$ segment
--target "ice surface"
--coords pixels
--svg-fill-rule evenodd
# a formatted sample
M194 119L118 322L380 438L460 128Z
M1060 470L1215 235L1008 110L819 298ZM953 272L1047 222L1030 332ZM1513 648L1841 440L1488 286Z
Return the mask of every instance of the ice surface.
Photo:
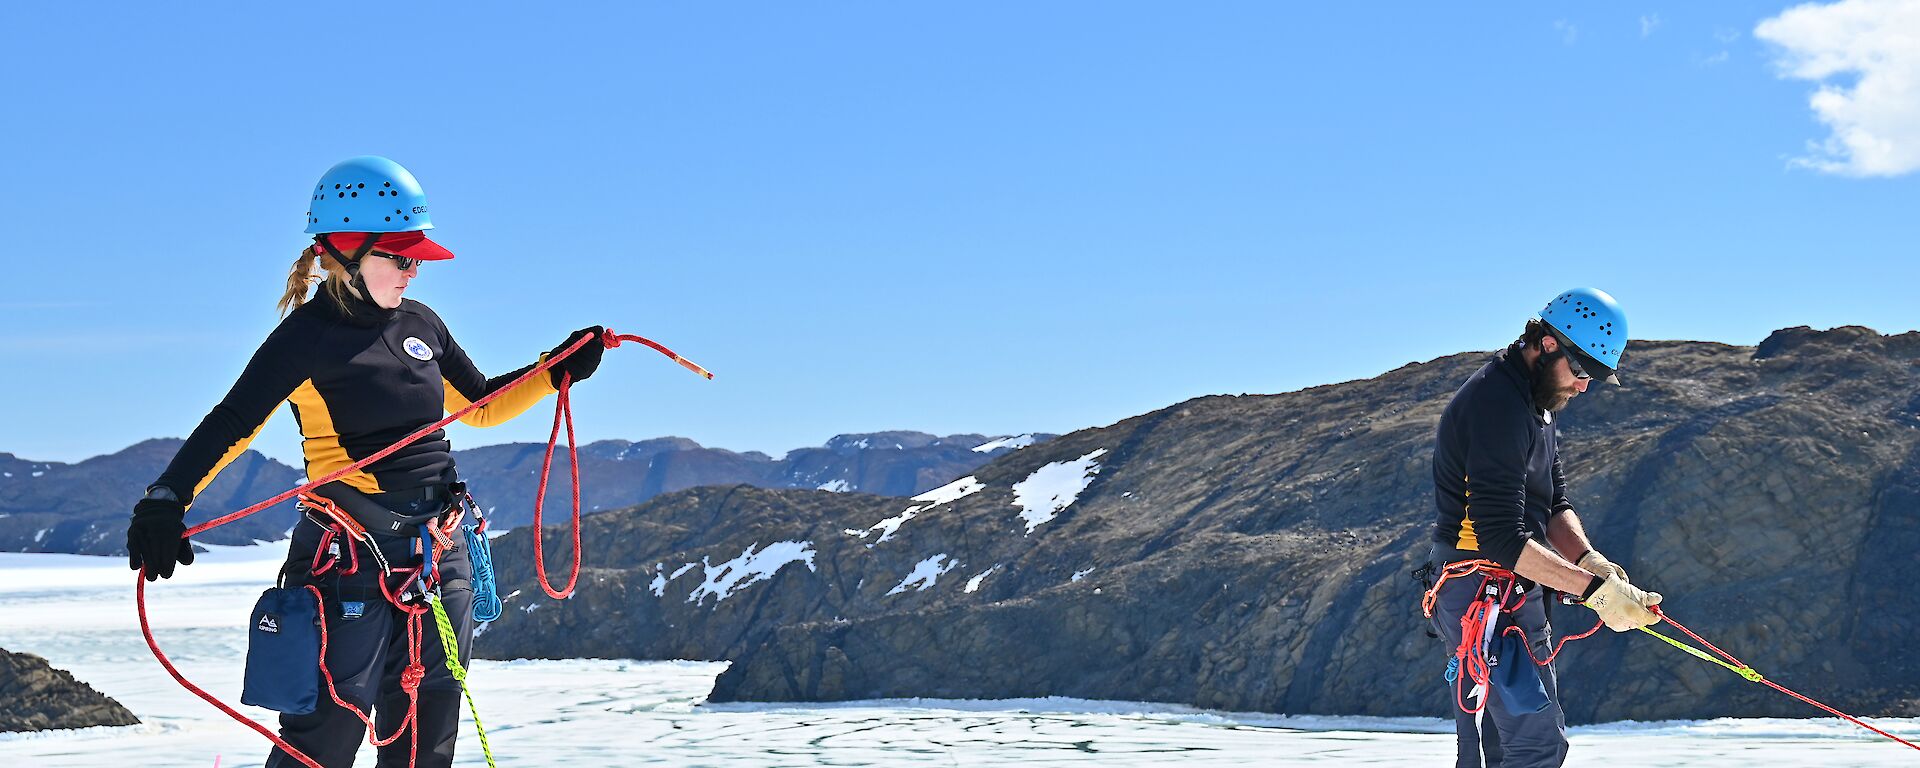
M1445 764L1453 752L1450 722L1436 718L1305 717L1213 711L1173 705L1057 698L987 701L910 699L819 704L707 704L704 700L725 663L588 660L475 662L469 680L500 766L624 765L765 768L811 766L1164 768L1224 768L1228 766L1407 766ZM0 647L38 654L129 707L145 722L138 726L0 735L0 763L55 768L162 765L249 768L261 765L269 743L183 690L156 663L139 637L125 559L15 554L0 558ZM1573 729L1569 767L1660 766L1714 768L1913 765L1915 752L1835 719L1729 719L1662 723L1618 723ZM271 546L213 552L148 590L158 641L187 677L237 707L248 609L273 576ZM256 569L248 580L193 576L204 564L237 563L249 556ZM484 765L463 706L458 766ZM1874 723L1908 739L1920 738L1920 719L1873 719ZM238 706L251 719L273 728L273 712ZM373 765L373 750L363 746L357 765Z

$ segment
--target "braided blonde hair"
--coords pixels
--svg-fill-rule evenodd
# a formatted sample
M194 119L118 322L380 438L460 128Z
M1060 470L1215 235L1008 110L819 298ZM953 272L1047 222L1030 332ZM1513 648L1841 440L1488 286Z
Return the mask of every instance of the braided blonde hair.
M345 269L330 259L321 260L312 246L303 249L293 265L287 280L285 291L277 306L280 313L283 317L309 300L309 289L316 283L322 283L321 289L329 292L337 302L345 303L347 299L347 285L351 278Z

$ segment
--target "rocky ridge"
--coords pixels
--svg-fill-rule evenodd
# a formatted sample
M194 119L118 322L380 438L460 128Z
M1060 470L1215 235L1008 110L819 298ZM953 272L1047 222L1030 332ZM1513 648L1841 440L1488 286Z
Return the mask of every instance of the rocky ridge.
M913 500L738 487L694 489L586 519L587 567L579 594L564 603L535 598L522 531L495 542L509 609L477 645L481 655L732 659L713 699L810 701L919 696L975 698L1058 696L1175 702L1214 708L1304 714L1437 716L1446 712L1443 650L1423 633L1411 571L1424 560L1433 522L1429 455L1440 408L1488 354L1468 353L1405 366L1378 377L1275 395L1204 397L1000 457L952 484ZM1636 342L1623 371L1627 386L1580 396L1560 418L1573 499L1595 543L1649 587L1665 592L1671 613L1768 675L1851 712L1920 715L1920 665L1903 652L1920 628L1920 601L1903 569L1920 540L1920 333L1890 336L1849 328L1780 330L1756 347L1693 342ZM1572 721L1813 715L1806 706L1644 638L1606 633L1570 646L1559 667ZM1560 627L1583 630L1594 620L1584 608L1561 608ZM565 537L549 532L549 569L564 567Z

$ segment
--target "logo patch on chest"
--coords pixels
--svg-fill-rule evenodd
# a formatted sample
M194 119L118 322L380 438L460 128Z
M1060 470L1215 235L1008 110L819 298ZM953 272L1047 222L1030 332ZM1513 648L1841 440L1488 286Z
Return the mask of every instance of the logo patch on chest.
M261 632L278 634L279 630L279 624L278 617L272 614L262 614L256 625L256 629Z
M416 359L423 361L431 360L433 356L431 348L423 341L415 337L409 336L403 342L403 348L407 354Z

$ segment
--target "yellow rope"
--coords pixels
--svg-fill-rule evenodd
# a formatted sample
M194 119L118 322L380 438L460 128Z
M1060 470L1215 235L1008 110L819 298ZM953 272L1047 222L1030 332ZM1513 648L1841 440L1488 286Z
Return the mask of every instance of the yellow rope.
M1703 660L1708 661L1734 672L1751 682L1760 682L1764 679L1761 674L1749 667L1730 664L1705 652L1683 643L1642 625L1638 629Z
M467 672L460 664L458 658L458 642L449 618L437 594L430 594L429 599L443 647L446 665L454 678L459 681L475 723L477 733L489 768L496 768L484 728L480 720L475 702L466 683Z

